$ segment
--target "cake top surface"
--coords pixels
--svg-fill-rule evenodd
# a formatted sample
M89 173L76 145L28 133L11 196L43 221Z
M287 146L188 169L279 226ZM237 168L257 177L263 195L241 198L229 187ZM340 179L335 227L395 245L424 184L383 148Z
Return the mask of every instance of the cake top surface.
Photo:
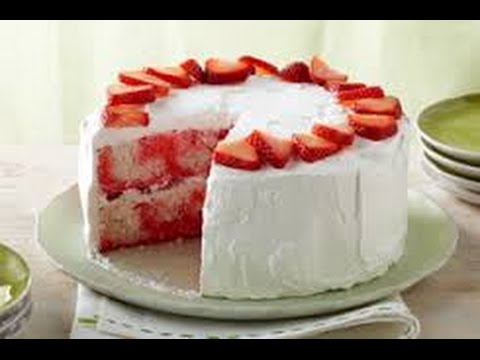
M244 138L254 129L263 130L281 137L289 137L295 133L308 132L317 121L332 124L346 123L347 113L337 102L333 94L314 84L298 84L284 82L275 78L252 76L244 83L227 86L201 85L188 89L177 89L172 91L169 97L160 99L147 106L151 121L147 127L129 128L109 128L102 126L101 117L98 112L89 117L85 125L96 149L108 145L115 145L160 132L178 131L190 129L220 129L233 127L226 140L234 140ZM319 172L338 171L339 166L348 167L362 159L366 161L374 161L374 157L393 152L405 134L407 123L403 121L398 135L382 142L374 142L364 139L357 139L354 147L323 161L319 167L304 163L292 163L286 170L290 171L294 167L297 174ZM249 177L251 173L218 166L212 169L212 177ZM267 168L264 174L274 176L285 174L285 171Z
M217 59L207 60L204 70L196 60L191 59L176 67L148 67L142 70L121 72L118 77L120 84L112 85L108 88L108 103L103 110L92 115L83 125L82 138L96 149L106 146L115 146L151 135L188 130L224 130L228 134L217 146L213 154L213 162L230 169L217 170L222 173L235 173L230 170L257 171L267 166L283 170L294 158L310 165L319 161L333 163L346 158L358 159L371 158L372 150L380 156L389 143L395 143L395 138L403 136L406 126L400 101L396 98L386 95L381 87L349 82L347 76L333 69L319 57L315 56L309 65L302 61L291 63L281 70L275 66L260 59L247 56L233 62Z
M331 123L341 123L345 121L345 113L335 100L334 96L321 87L311 84L300 84L284 82L275 78L254 76L240 84L219 86L211 85L200 85L187 89L176 89L171 91L169 97L159 99L147 106L150 121L147 127L108 128L103 126L100 111L89 117L84 125L95 140L96 146L115 145L154 133L191 129L217 129L234 127L229 137L234 138L245 136L254 128L270 131L280 136L290 136L294 133L309 130L314 120L320 118Z

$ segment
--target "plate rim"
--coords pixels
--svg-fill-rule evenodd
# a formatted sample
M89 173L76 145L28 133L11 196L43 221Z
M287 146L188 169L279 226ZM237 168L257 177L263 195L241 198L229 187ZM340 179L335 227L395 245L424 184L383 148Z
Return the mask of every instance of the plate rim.
M466 97L475 95L480 96L480 93L477 92L473 93L466 93L462 95L448 98L438 101L431 103L424 108L417 117L417 121L415 121L415 127L421 138L437 150L444 153L463 161L469 162L473 162L477 165L480 165L480 152L471 151L449 145L437 140L421 128L421 123L425 114L426 113L434 108L439 106L446 102L451 101L459 100Z
M192 304L188 307L183 307L179 304L173 311L171 306L160 309L160 305L150 306L143 302L139 302L137 298L125 294L120 298L109 288L95 283L81 275L72 272L50 255L40 238L41 226L41 214L36 212L35 221L35 239L51 262L59 269L75 280L106 296L131 305L154 311L189 317L216 320L249 321L276 320L301 318L318 315L326 315L366 305L374 302L405 291L439 270L449 261L456 251L459 238L459 231L452 217L427 194L418 191L410 190L409 193L421 197L430 205L434 205L444 218L446 227L451 237L444 255L441 260L437 259L435 263L423 269L414 277L376 289L364 294L358 294L353 305L343 306L338 304L339 300L333 300L329 311L320 310L311 304L324 294L318 294L304 297L267 300L252 300L240 301L224 299L196 298L197 302ZM310 306L309 310L294 311L290 309L285 313L272 315L271 304L282 305L286 302L293 302L296 307L302 307ZM217 305L229 303L235 306L234 314L219 307L215 312L205 306L201 307L198 302L210 302L215 301ZM77 187L73 186L56 197L45 209ZM176 297L171 294L159 293L159 297L164 296ZM259 308L252 311L253 304ZM135 287L140 287L135 284L129 284ZM348 289L339 293L348 292ZM293 308L293 303L288 305ZM181 300L187 301L186 297Z
M0 308L0 315L4 315L7 314L17 307L30 293L32 282L32 273L30 268L27 262L24 257L15 250L3 243L0 243L0 248L4 249L9 253L17 258L23 265L27 271L28 278L25 286L22 292L16 298L9 302L4 306Z
M422 147L423 151L430 157L435 161L438 161L442 165L450 168L455 171L465 173L465 176L478 176L480 182L480 167L475 166L463 163L457 160L440 153L431 148L428 144L424 143ZM474 175L468 175L467 173L472 174Z
M427 174L429 176L437 183L439 187L448 192L465 203L476 206L480 205L480 195L463 188L455 184L451 183L446 180L435 177L433 175Z
M5 339L15 337L22 333L25 329L25 327L31 319L34 309L35 305L32 300L29 300L14 316L8 319L0 329L0 334L5 335ZM17 325L18 327L17 331L10 330ZM2 339L1 335L0 339Z
M465 188L472 192L480 192L480 181L473 180L459 176L454 175L447 172L440 168L431 160L424 154L422 157L422 162L423 166L432 172L436 173L440 177L444 179L454 183L458 186Z

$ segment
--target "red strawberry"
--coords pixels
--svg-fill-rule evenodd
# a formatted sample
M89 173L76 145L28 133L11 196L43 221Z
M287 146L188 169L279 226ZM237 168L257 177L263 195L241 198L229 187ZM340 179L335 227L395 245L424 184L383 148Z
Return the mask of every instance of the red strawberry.
M322 71L330 68L328 64L319 56L314 56L311 61L311 71L314 72Z
M239 59L239 61L248 65L249 66L254 68L255 72L255 74L260 76L271 75L277 75L279 74L279 70L276 66L261 59L251 56L244 56Z
M352 109L357 113L364 114L372 114L387 115L394 116L396 120L401 117L403 112L402 107L400 102L397 98L393 97L387 97L380 99L362 99L355 102Z
M311 77L313 82L321 86L323 86L328 82L333 82L331 81L340 82L345 82L348 80L348 76L335 70L331 69L327 69L315 72L311 71Z
M383 115L382 115L349 114L349 123L354 129L357 135L364 138L375 141L380 141L394 136L398 131L398 127L396 119L393 116Z
M369 98L382 98L386 96L382 88L378 87L366 87L364 88L360 88L352 90L344 91L337 93L337 97L340 102L351 100L355 100Z
M154 87L157 98L164 97L168 95L170 90L170 85L167 83L142 71L126 71L120 73L118 77L120 81L124 84L134 86L146 85L150 85Z
M129 127L148 126L149 122L149 115L145 111L144 106L132 105L120 105L118 106L107 106L104 110L102 116L102 120L105 127L112 128L124 128Z
M185 70L191 77L200 83L205 83L206 78L205 73L200 64L194 59L190 59L180 64L181 68Z
M216 148L213 155L213 160L217 163L227 167L251 171L259 170L262 164L258 155L254 147L249 144L245 139L229 142L221 142Z
M352 110L351 109L353 108L355 104L355 100L346 100L339 103L342 107Z
M247 142L255 148L257 153L263 162L267 163L276 168L281 169L286 166L292 155L292 144L290 140L282 139L261 131L256 130L247 138Z
M294 134L293 137L293 143L294 149L296 153L303 161L311 163L315 162L330 156L340 151L340 146L332 142L328 141L324 139L311 134Z
M351 127L347 125L333 125L319 124L315 124L312 130L312 133L317 136L323 138L340 146L343 147L352 145L354 141L355 133Z
M326 84L325 83L333 81L338 82L345 82L348 80L348 76L330 68L326 62L318 56L314 56L311 62L310 72L311 80L315 83L322 86Z
M109 105L133 105L144 104L154 102L156 98L155 91L154 87L150 85L136 86L129 86L121 84L116 85L111 85L108 89L108 101Z
M252 73L252 68L251 66L241 62L232 62L220 59L209 59L206 64L206 72L207 82L210 84L214 84L218 85L227 84L237 83L245 81Z
M189 75L183 68L179 67L167 67L163 68L159 67L148 67L145 71L149 74L169 83L174 86L180 88L188 88L192 85L192 81Z
M309 68L305 63L301 62L296 62L289 65L283 69L280 73L280 77L284 80L288 82L297 83L311 83L310 72Z
M359 89L367 87L365 86L367 85L360 83L349 83L337 81L327 81L325 85L325 87L328 91L333 92L342 92L346 91Z

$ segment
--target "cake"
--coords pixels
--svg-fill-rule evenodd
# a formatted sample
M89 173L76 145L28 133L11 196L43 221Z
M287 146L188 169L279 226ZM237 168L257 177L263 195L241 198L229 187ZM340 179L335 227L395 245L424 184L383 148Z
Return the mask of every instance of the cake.
M203 68L194 58L176 67L148 67L142 70L120 72L117 83L108 88L108 102L103 109L87 117L81 129L79 182L87 243L93 257L102 256L118 249L175 241L201 241L201 296L234 299L270 299L311 295L332 290L347 289L382 275L402 257L407 229L407 201L408 123L398 99L387 95L381 87L349 82L347 76L333 69L316 55L309 64L300 60L281 69L259 58L245 56L236 61L209 59Z

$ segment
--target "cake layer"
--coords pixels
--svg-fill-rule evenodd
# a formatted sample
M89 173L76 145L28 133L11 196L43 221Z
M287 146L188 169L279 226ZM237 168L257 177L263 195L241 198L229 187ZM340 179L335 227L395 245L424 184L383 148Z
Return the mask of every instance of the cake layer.
M182 180L165 189L150 189L142 191L138 190L129 190L113 200L100 200L98 218L99 251L103 253L120 248L151 244L179 239L187 239L201 236L202 208L205 196L206 180L201 177L191 177Z
M207 176L210 168L212 151L220 140L225 137L227 130L187 130L183 131L163 133L144 137L135 141L115 146L104 146L98 150L97 173L98 182L103 193L110 197L115 197L128 189L143 189L155 185L164 187L179 179L194 176Z

